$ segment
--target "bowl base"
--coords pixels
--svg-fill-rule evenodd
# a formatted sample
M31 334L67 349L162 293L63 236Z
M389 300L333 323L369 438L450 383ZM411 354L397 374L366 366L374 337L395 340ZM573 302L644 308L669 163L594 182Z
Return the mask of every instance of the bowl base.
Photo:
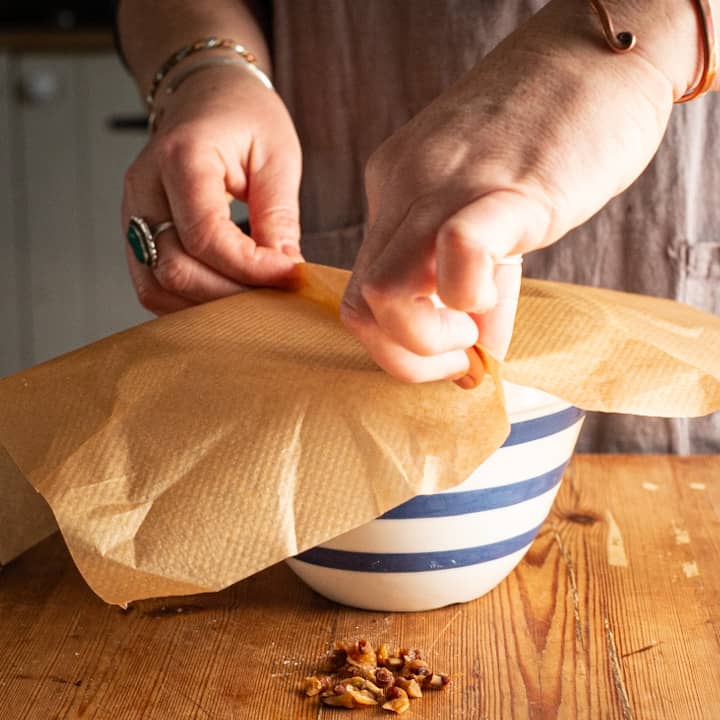
M341 604L366 610L386 612L409 612L424 611L473 600L487 593L499 584L517 565L531 546L527 545L514 553L483 563L483 572L479 574L476 566L408 573L380 573L348 571L317 566L294 558L286 560L290 568L308 585L322 596Z

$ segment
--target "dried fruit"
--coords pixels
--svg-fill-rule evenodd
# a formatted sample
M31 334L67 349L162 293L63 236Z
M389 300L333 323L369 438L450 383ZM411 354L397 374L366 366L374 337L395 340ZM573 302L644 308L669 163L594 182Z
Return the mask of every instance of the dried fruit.
M329 674L308 676L304 680L303 691L308 696L319 696L319 700L326 705L351 709L379 706L384 710L398 714L406 712L410 707L410 700L423 697L423 689L442 689L450 682L449 676L433 672L420 649L401 648L391 651L389 645L383 643L376 650L364 639L353 643L337 643L333 652L326 658Z
M420 659L411 659L406 661L401 671L402 677L414 678L419 681L422 681L428 675L432 674L430 668L424 660Z
M329 689L331 685L331 678L325 674L320 676L309 676L304 679L305 686L304 691L307 696L314 696L319 694L324 691Z
M375 682L379 687L384 689L389 687L393 685L395 681L395 677L389 669L385 667L378 667L375 672Z
M433 674L427 676L423 683L423 687L434 689L441 689L445 687L450 684L451 680L449 676L444 674L437 674L433 673Z
M349 693L345 692L341 694L335 694L321 697L323 704L336 707L343 707L351 709L355 707L354 699Z
M379 647L376 653L377 662L378 666L387 666L387 662L390 656L389 646L385 642L379 646Z
M347 663L357 667L377 667L377 658L376 653L372 646L365 640L360 640L353 644L345 647L347 658Z
M406 712L410 706L409 698L406 692L399 687L394 686L388 690L388 701L383 704L382 709L390 711L399 714Z
M365 680L365 689L372 693L376 698L384 697L385 693L384 689L375 685L371 680Z
M339 669L343 667L346 663L347 656L344 647L341 643L337 643L335 647L326 657L323 663L322 671L331 674L337 673Z
M410 698L418 698L422 697L422 690L416 679L401 677L396 679L395 684L400 688L406 691L406 692Z
M375 698L367 689L358 690L352 686L348 686L347 691L353 698L357 706L361 707L364 706L378 704Z
M324 704L337 707L356 708L378 704L375 698L368 690L364 689L364 678L354 678L352 682L336 685L331 692L324 693L321 699Z

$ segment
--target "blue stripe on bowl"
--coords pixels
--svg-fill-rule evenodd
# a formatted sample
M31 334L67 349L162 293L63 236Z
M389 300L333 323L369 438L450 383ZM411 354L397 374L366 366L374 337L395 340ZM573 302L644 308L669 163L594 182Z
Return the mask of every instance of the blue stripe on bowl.
M505 485L477 490L443 493L431 495L419 495L387 512L378 519L403 519L432 518L462 515L510 506L539 496L556 486L561 480L567 464L563 463L559 467L527 480Z
M538 526L522 534L490 544L454 550L420 553L375 553L355 552L316 547L297 555L296 559L311 564L335 569L364 572L393 573L406 573L450 569L474 565L501 558L520 550L530 544L542 526Z
M503 444L503 448L532 441L558 433L572 426L584 417L584 412L576 407L570 407L557 413L511 424L510 434Z

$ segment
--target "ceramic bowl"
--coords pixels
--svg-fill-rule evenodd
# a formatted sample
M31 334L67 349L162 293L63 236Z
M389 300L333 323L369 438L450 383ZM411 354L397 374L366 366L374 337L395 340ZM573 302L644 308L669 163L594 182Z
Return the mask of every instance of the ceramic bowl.
M509 574L526 553L548 515L567 464L573 452L584 416L582 411L561 400L540 391L507 383L504 387L512 429L508 438L466 481L452 490L413 498L375 520L288 560L293 571L315 591L336 602L360 608L383 611L420 611L468 601L487 593Z

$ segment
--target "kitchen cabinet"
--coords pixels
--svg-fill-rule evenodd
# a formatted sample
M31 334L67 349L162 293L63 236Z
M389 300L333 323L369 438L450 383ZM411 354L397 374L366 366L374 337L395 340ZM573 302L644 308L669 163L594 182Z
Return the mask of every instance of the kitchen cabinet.
M123 174L146 140L143 128L119 131L110 127L110 118L142 116L142 106L133 83L110 49L101 52L47 53L0 52L0 377L151 318L136 301L127 273L120 217Z

